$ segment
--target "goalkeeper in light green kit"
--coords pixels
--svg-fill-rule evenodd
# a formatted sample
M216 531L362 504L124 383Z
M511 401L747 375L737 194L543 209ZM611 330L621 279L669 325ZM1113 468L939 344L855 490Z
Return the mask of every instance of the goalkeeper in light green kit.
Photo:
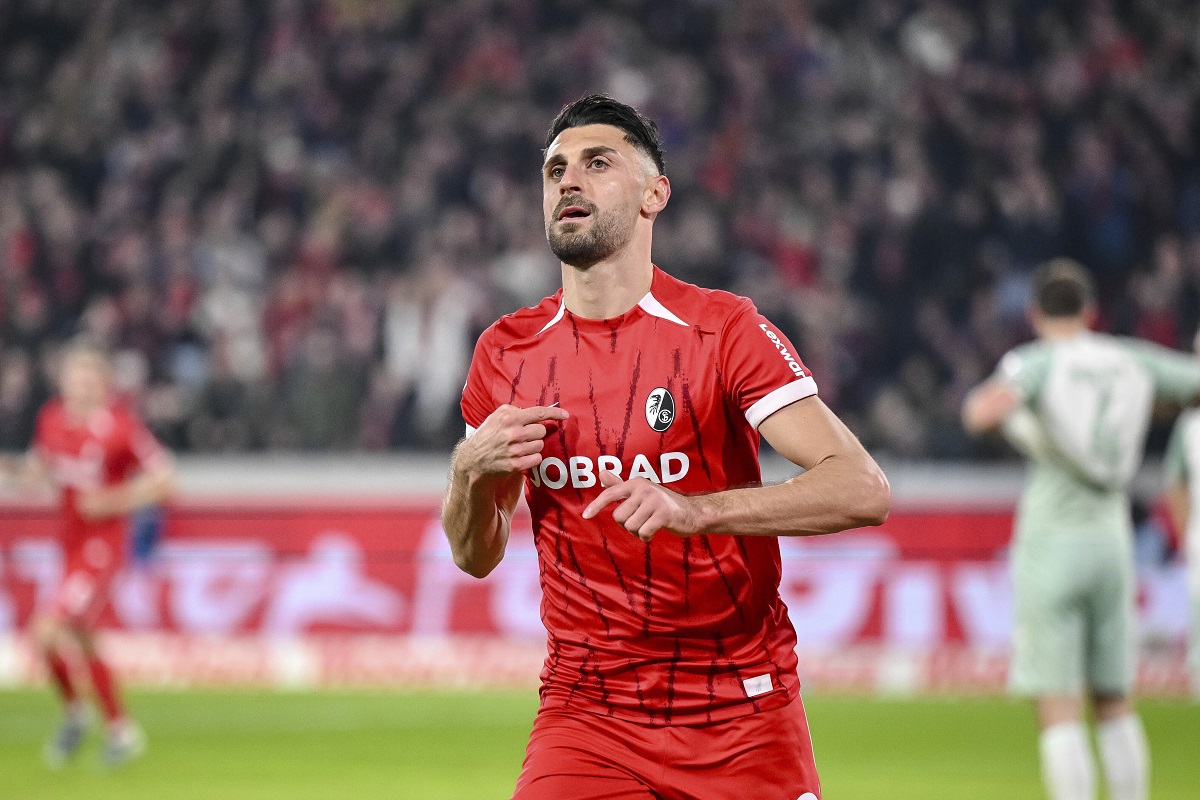
M1168 445L1165 462L1168 504L1177 528L1183 534L1189 594L1191 598L1188 663L1190 668L1192 693L1200 698L1200 513L1195 513L1200 504L1200 409L1190 409L1181 415L1172 432ZM1194 349L1200 354L1200 332L1194 342Z
M1014 349L1003 358L994 376L967 395L962 418L968 431L1000 430L1030 460L1029 478L1018 508L1013 550L1015 629L1010 687L1017 694L1034 697L1041 730L1039 744L1044 780L1052 800L1092 800L1096 793L1096 777L1085 723L1085 700L1093 703L1101 759L1111 800L1140 800L1148 796L1149 756L1145 734L1130 697L1136 665L1133 544L1128 487L1141 461L1150 416L1156 398L1191 404L1200 392L1200 365L1192 357L1145 342L1094 333L1088 329L1096 314L1090 276L1076 263L1062 258L1042 266L1034 276L1031 321L1038 340Z

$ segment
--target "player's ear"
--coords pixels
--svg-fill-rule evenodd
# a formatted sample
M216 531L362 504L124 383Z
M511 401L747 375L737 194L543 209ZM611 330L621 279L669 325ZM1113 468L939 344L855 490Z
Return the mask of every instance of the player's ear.
M671 193L669 180L664 175L658 175L647 180L642 203L642 212L651 217L664 209L668 201Z

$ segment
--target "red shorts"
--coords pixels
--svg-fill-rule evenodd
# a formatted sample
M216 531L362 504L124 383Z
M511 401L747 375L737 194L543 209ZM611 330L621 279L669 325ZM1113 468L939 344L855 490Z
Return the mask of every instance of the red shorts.
M111 541L104 537L88 537L80 546L68 551L63 579L52 601L50 613L76 627L90 629L94 627L109 598L113 580L120 566L119 554Z
M586 712L557 708L539 712L531 734L522 771L512 800L785 800L819 800L821 794L805 712L799 696L785 707L700 726L650 726Z

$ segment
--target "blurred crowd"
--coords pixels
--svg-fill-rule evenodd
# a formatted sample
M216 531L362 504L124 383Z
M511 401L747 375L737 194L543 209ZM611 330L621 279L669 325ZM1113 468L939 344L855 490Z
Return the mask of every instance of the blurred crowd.
M961 397L1009 347L1029 336L1024 317L1030 271L1049 256L1074 255L1094 272L1101 290L1104 328L1186 348L1200 316L1200 7L1190 0L982 0L978 2L875 0L616 0L603 4L565 0L142 0L16 0L0 6L0 450L24 447L61 343L82 332L114 348L116 383L167 444L184 451L444 447L462 433L457 403L476 336L495 317L554 292L559 279L540 218L540 145L560 106L586 93L605 91L655 117L665 137L672 203L655 225L655 261L680 278L748 295L794 339L827 401L876 452L904 458L978 455L956 420Z

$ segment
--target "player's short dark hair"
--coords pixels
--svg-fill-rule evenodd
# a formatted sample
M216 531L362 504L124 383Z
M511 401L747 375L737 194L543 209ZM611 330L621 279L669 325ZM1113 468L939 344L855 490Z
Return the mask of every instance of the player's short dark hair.
M611 125L625 132L625 141L652 159L660 175L666 173L662 149L662 139L655 122L644 116L631 106L602 94L592 94L566 105L555 118L547 134L544 149L548 149L553 141L565 129L595 124Z
M1080 315L1086 306L1095 301L1095 290L1092 278L1083 266L1074 260L1066 258L1058 258L1041 265L1035 272L1033 278L1033 299L1038 310L1047 317L1074 317Z

